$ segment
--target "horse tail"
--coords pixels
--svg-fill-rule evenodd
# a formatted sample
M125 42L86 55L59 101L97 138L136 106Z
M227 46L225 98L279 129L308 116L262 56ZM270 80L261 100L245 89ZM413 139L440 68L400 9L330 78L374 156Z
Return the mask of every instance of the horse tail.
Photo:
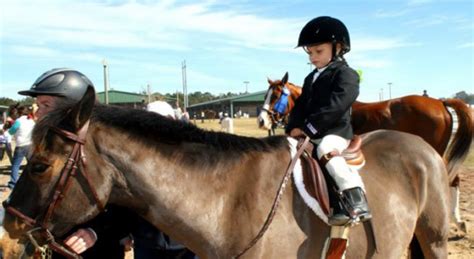
M456 174L453 173L455 168L465 159L468 153L473 139L474 133L474 127L472 115L470 109L462 100L458 99L447 99L442 102L446 107L450 107L454 109L456 113L458 120L458 127L454 137L448 147L445 157L447 161L447 166L450 183L455 178ZM454 120L452 123L454 124Z

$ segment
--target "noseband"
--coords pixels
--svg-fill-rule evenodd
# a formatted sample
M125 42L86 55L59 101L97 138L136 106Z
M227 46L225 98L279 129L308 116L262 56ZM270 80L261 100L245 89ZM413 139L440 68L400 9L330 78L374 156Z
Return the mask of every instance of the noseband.
M39 232L42 237L46 239L46 244L53 250L69 258L80 258L79 255L60 244L55 241L54 237L47 226L50 221L54 211L59 205L65 196L72 183L72 179L76 176L77 169L80 163L83 170L79 170L83 177L85 178L90 191L100 211L104 211L104 205L100 200L94 187L87 173L86 160L83 150L89 125L89 119L78 132L77 134L55 127L50 128L56 133L75 142L72 150L62 170L58 181L53 192L50 195L50 202L41 222L28 216L5 201L3 205L6 209L7 212L21 219L27 225L34 228L26 233L27 235L34 246L42 251L44 248L38 245L37 241L33 236L33 232ZM41 215L35 218L39 219Z

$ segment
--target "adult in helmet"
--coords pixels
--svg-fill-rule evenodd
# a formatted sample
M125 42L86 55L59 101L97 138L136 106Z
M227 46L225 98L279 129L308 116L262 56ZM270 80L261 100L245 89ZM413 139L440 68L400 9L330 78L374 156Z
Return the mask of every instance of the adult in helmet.
M117 228L116 226L122 224L123 216L129 212L119 207L109 207L107 211L99 215L93 220L73 229L65 239L65 244L69 246L74 252L81 254L83 258L124 258L124 247L120 245L119 240L129 234L130 230L123 227ZM66 68L56 68L48 71L42 74L34 83L29 90L21 91L18 94L35 97L38 109L35 115L39 121L53 111L58 107L72 107L80 101L86 92L88 88L94 88L93 84L85 75L78 71ZM57 254L53 254L53 258L63 258Z
M41 75L34 83L29 90L21 91L17 93L33 97L36 97L36 101L38 108L36 115L39 119L54 109L58 104L67 105L73 105L79 101L84 95L88 87L94 87L91 81L83 74L75 70L64 68L56 68L48 71Z
M286 131L291 137L303 137L308 136L318 145L314 156L318 159L327 161L325 167L336 183L341 200L335 204L333 213L328 220L331 225L344 225L351 221L364 221L370 219L371 215L364 192L364 185L359 174L348 166L341 155L332 156L334 150L340 154L348 146L353 136L350 113L352 103L356 100L359 93L359 77L356 71L349 67L343 56L350 51L350 40L349 33L346 27L340 20L327 16L322 16L309 21L302 29L299 37L297 47L302 47L309 57L310 62L316 67L304 80L302 95L298 98L290 115Z

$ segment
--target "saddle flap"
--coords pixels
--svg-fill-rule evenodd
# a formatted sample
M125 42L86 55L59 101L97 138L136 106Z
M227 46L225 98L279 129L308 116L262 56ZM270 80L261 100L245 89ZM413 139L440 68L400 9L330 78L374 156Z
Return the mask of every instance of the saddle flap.
M316 161L312 158L312 145L308 145L311 147L304 152L300 158L303 171L303 180L305 184L306 191L314 198L317 200L321 207L321 208L326 215L329 215L330 210L329 197L326 181L322 171L320 167Z

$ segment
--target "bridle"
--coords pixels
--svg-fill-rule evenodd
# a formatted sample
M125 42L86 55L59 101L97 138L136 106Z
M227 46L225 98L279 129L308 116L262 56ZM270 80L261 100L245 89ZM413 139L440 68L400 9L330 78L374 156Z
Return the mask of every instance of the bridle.
M283 123L290 110L290 98L291 94L289 90L284 83L282 87L282 92L279 98L274 102L273 107L268 106L268 108L264 107L261 109L268 113L272 121L272 125L283 125ZM277 87L275 86L271 86L268 91L267 94L272 94L273 96L274 87Z
M100 200L90 178L87 173L87 168L86 158L83 151L86 139L86 135L89 127L89 120L79 129L77 134L55 127L50 127L54 132L70 140L74 141L74 146L61 172L57 183L54 190L50 195L50 202L46 211L43 215L43 219L40 221L36 220L42 215L38 216L34 219L26 215L16 208L11 206L7 200L3 204L7 212L21 219L24 223L33 229L28 231L27 235L33 245L41 251L45 248L38 245L38 242L33 235L34 232L38 232L40 236L46 240L46 245L53 250L69 258L81 258L80 256L63 245L55 241L55 238L48 228L48 224L52 217L54 211L59 205L67 193L75 176L77 171L80 172L86 181L90 191L101 213L105 209L104 205ZM78 166L82 166L82 170L77 170Z

